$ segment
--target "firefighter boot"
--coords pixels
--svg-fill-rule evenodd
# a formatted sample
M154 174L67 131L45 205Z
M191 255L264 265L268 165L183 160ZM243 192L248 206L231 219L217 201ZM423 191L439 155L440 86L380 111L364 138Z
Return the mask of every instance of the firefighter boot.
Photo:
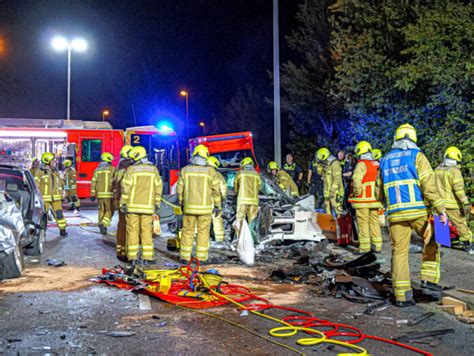
M103 224L99 224L98 226L101 234L103 235L107 235L107 229Z
M68 237L68 234L66 230L67 229L61 229L60 232L60 236L66 237L67 235Z

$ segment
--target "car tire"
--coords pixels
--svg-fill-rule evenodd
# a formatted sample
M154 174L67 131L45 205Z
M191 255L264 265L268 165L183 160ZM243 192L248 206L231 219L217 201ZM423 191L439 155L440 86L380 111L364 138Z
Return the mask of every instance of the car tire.
M18 278L22 276L24 268L24 258L22 248L17 244L14 251L9 255L3 258L1 262L3 266L3 278L6 279Z
M32 256L38 256L43 254L46 232L44 228L41 228L37 230L37 234L35 239L25 250L25 255Z
M173 222L168 224L168 228L170 232L170 233L175 234L177 230L177 223L175 222Z

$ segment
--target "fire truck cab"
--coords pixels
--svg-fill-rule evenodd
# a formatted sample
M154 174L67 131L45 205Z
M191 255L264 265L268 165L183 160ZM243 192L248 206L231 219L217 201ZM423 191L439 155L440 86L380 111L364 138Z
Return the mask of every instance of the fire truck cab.
M251 157L256 165L257 170L259 170L258 163L255 155L253 141L251 132L241 132L237 133L233 133L207 136L202 136L190 139L189 141L190 155L198 144L203 144L208 148L210 155L215 156L221 162L222 168L233 169L239 169L241 160L246 157Z
M123 145L123 130L113 130L109 122L102 122L69 120L11 119L0 119L0 164L12 164L29 167L34 156L40 159L43 152L51 152L56 155L59 169L61 169L63 160L67 158L72 160L78 175L78 198L90 198L90 185L93 173L100 162L100 157L103 152L110 152L115 156L114 165L118 163L120 150Z

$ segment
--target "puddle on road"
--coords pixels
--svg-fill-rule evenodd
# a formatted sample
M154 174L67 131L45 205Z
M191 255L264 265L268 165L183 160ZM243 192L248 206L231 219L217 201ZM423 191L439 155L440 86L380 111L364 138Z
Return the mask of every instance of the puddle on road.
M0 285L0 292L8 292L12 293L27 292L56 291L72 291L88 287L94 284L88 280L100 274L97 268L89 267L66 266L60 267L45 267L30 267L26 269L23 277L6 281Z

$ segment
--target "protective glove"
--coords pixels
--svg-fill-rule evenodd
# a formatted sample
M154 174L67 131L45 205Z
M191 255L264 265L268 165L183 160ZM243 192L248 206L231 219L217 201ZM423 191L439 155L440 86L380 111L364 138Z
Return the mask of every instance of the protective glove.
M122 213L127 213L127 208L125 204L122 204L121 209Z
M213 210L213 213L214 217L218 217L220 215L221 211L219 208L215 207Z
M470 220L472 216L471 211L471 205L472 204L468 203L463 206L464 210L464 214L468 220Z
M155 214L158 215L159 215L160 211L160 207L159 206L155 206Z
M97 197L93 196L90 198L91 202L93 202L97 199L95 198Z

